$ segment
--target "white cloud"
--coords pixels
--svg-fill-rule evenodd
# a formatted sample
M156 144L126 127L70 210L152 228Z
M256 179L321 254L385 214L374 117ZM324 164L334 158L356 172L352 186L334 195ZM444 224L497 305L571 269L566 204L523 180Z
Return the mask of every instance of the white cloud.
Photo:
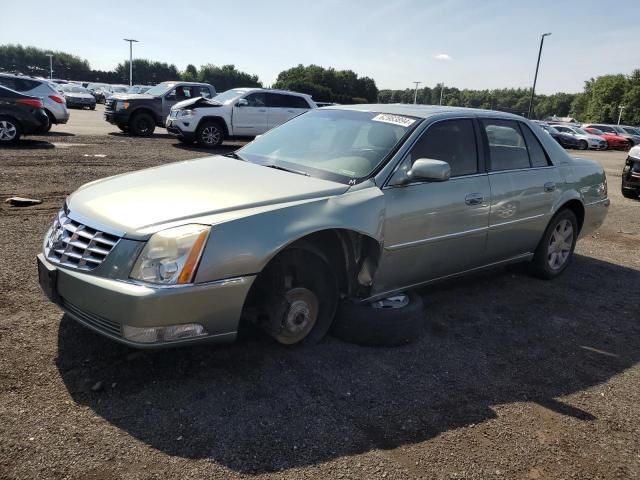
M449 55L445 53L441 53L434 55L434 57L437 60L449 61L453 58Z

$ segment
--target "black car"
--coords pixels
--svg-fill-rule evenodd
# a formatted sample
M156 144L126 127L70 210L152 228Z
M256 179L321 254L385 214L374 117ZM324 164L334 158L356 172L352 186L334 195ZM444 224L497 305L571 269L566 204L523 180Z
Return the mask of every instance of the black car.
M626 198L637 199L640 195L640 146L634 147L629 151L622 174L622 195Z
M96 106L96 100L92 93L87 89L78 85L72 84L69 84L61 86L60 90L66 101L67 107L71 108L73 107L84 108L86 107L94 110Z
M572 135L565 133L559 131L552 126L542 123L538 123L538 125L550 134L563 148L569 148L580 149L580 142L577 138Z
M13 90L0 86L0 145L10 144L18 141L21 136L32 133L39 133L45 130L49 124L49 119L44 109L43 101L39 98L22 94Z

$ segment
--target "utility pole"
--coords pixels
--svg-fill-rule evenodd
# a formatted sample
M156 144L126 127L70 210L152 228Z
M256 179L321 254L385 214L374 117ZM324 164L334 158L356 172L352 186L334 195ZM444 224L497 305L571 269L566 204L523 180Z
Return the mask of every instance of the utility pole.
M414 97L414 102L412 103L416 104L417 102L417 93L418 85L422 83L423 82L415 81L411 83L413 83L415 84Z
M620 125L621 118L623 110L627 107L623 105L620 105L619 108L619 114L618 118L617 125Z
M52 80L52 60L53 54L50 53L45 55L48 56L50 61L50 80Z
M133 84L132 77L132 45L135 41L137 44L138 40L132 39L125 39L123 40L129 42L130 46L130 86L134 85Z
M544 38L551 35L550 31L549 33L545 33L541 35L540 45L535 73L528 112L528 118L531 119L533 111L533 104L538 73L541 56L542 48L543 48Z
M439 102L439 105L442 105L443 98L444 82L442 82L441 85L441 90Z

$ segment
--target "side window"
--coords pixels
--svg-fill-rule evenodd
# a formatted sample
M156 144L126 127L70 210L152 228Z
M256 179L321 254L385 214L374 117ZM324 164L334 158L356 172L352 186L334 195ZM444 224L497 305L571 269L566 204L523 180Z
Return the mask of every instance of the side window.
M520 123L521 130L525 139L532 167L542 167L549 166L550 164L548 157L546 153L538 140L528 126Z
M441 121L430 126L410 152L411 162L421 158L427 158L445 161L449 163L452 177L478 173L478 159L474 129L472 120L466 119Z
M204 86L198 86L200 87L196 87L198 91L196 95L204 98L211 98L211 93L208 87Z
M310 109L309 105L305 99L301 97L292 95L287 95L287 107L291 108L302 109Z
M267 98L268 106L271 108L290 108L288 104L288 100L289 96L285 95L272 93L268 93Z
M8 77L0 77L0 85L4 86L7 88L17 91L16 82L14 78Z
M248 101L248 106L253 107L264 107L266 106L265 95L263 92L258 92L249 95L244 98Z
M490 119L485 119L481 122L484 128L489 146L490 160L490 171L497 171L528 168L530 167L529 157L524 139L517 122L508 120Z

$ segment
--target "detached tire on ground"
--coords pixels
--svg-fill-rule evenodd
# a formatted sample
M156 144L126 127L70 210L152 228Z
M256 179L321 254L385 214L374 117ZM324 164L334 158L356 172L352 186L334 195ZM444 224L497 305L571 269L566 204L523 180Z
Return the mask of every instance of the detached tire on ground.
M424 315L422 298L414 292L410 292L376 302L364 304L342 303L339 308L331 330L332 335L342 340L364 346L385 347L391 347L403 345L413 342L420 337L423 331L423 321Z
M130 122L129 127L131 133L136 136L151 136L155 129L155 120L149 113L141 112L134 115Z

